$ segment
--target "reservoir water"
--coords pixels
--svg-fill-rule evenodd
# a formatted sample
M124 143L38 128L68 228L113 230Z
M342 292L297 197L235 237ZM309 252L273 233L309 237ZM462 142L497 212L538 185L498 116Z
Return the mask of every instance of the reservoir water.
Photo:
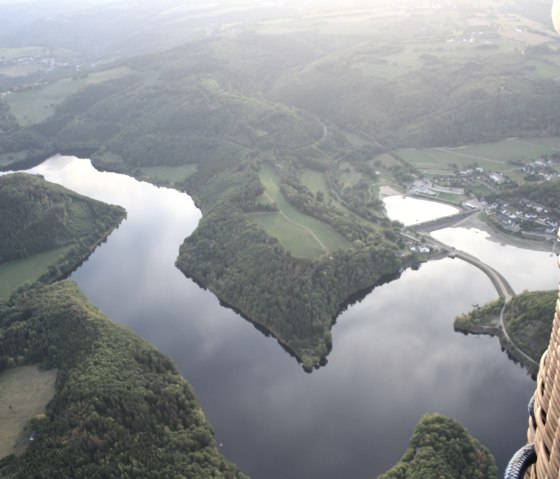
M186 194L136 181L126 176L95 171L88 160L56 156L32 170L47 179L94 198L124 206L128 211L128 218L72 276L90 299L114 320L126 324L171 357L194 388L198 398L213 427L223 453L254 479L374 478L398 461L408 445L413 428L424 412L441 412L461 422L495 454L500 469L524 442L527 423L527 403L535 384L522 368L508 359L495 338L467 336L453 332L453 317L498 296L489 280L479 269L458 260L445 259L424 264L417 270L407 270L396 280L375 288L368 296L342 313L333 329L333 348L326 366L308 375L272 338L266 336L184 276L173 266L181 241L195 229L201 214ZM502 253L514 266L517 253L501 248ZM554 277L546 288L553 289L559 281Z

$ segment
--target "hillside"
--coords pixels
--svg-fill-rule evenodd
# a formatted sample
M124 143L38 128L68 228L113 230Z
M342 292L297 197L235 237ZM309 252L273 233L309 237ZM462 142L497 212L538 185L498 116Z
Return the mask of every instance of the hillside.
M8 174L0 177L0 299L7 298L12 292L25 283L32 283L38 280L50 282L65 276L90 254L93 249L110 234L127 215L122 207L108 205L77 194L60 186L47 182L43 178L26 174Z
M176 265L186 274L276 337L310 369L322 363L331 346L330 328L345 300L415 261L395 225L388 220L378 194L380 184L402 184L413 179L414 168L388 151L396 146L420 147L463 144L515 136L559 134L556 116L560 99L554 81L560 74L553 37L545 26L521 14L513 19L502 1L496 13L474 6L450 4L438 11L407 1L400 10L375 6L370 17L352 13L353 29L344 14L338 17L318 12L310 17L244 24L239 30L213 35L167 51L119 60L48 85L61 95L42 87L5 97L19 124L9 115L4 120L7 132L0 146L0 166L21 165L56 151L78 152L91 157L95 167L122 172L188 192L205 215L196 232L183 243ZM47 93L57 98L38 114L33 105ZM517 35L530 40L521 50ZM335 21L337 36L331 33Z
M112 322L87 301L74 283L66 281L34 290L33 294L23 294L0 306L0 372L7 368L27 364L39 364L45 369L58 369L55 397L47 407L46 416L33 419L36 438L21 457L10 456L0 461L0 476L4 478L21 478L25 477L90 479L110 477L153 478L241 478L245 476L222 458L217 449L212 430L206 421L191 388L179 374L171 361L129 330Z
M242 37L202 41L155 56L150 55L126 60L127 75L85 87L56 106L54 114L41 124L15 131L12 136L27 134L43 137L45 150L89 152L97 168L120 171L189 192L205 215L196 232L184 242L177 264L181 270L252 320L270 331L301 360L306 369L320 365L331 348L330 328L346 298L377 283L383 276L397 273L403 264L396 227L385 218L382 205L370 188L377 178L371 165L351 166L353 149L339 130L306 111L268 100L262 92L288 68L305 63L316 50L303 40L281 38L269 39ZM344 171L349 171L347 183L339 180ZM298 47L298 55L291 55L289 50ZM365 158L376 151L364 149Z
M63 247L71 243L89 243L97 241L123 219L125 213L122 208L108 205L82 196L55 184L49 183L40 177L24 174L0 175L0 264L12 260L26 258L50 249Z
M431 415L425 414L416 427L410 442L410 446L399 463L386 473L381 475L378 479L404 479L427 478L452 479L497 479L497 471L494 459L488 450L469 434L465 428L453 420L439 414Z

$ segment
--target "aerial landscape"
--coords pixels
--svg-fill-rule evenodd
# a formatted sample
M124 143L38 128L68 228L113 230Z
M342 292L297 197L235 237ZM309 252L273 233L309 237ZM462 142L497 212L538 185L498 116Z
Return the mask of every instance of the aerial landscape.
M0 245L0 478L242 478L498 478L537 422L533 408L538 371L545 372L557 297L560 208L560 37L553 27L550 0L331 1L253 0L180 1L87 0L78 4L64 0L0 0Z

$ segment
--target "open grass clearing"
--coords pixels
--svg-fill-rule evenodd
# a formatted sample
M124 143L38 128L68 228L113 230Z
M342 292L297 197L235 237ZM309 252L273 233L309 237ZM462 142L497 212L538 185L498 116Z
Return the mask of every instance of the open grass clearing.
M325 177L323 173L318 171L306 168L302 170L300 180L315 196L318 192L322 192L326 200L330 199L330 194Z
M324 250L314 238L308 234L303 234L301 227L289 222L279 213L253 213L249 215L251 220L266 231L270 235L278 239L282 246L295 256L312 259L317 258L324 254Z
M50 117L54 112L56 106L82 88L86 83L82 80L69 79L67 78L41 88L27 90L14 93L6 97L8 103L12 112L22 126L39 123Z
M68 246L59 248L41 253L25 259L13 261L0 265L0 300L8 299L11 294L18 288L27 282L35 282L44 274L48 272L48 267L57 263L59 259L65 255L73 247Z
M92 72L87 75L86 80L87 84L96 84L116 79L121 78L131 73L132 71L129 67L123 66L122 67L112 68L105 70L98 71Z
M0 425L0 458L13 454L22 454L29 443L28 435L31 431L26 430L27 423L35 416L44 412L47 404L54 396L57 370L42 371L36 366L25 366L6 370L0 376Z
M26 63L11 65L0 67L0 75L8 76L13 78L26 76L39 71L47 71L47 66L43 64L34 62L32 63Z
M45 120L54 114L55 107L87 85L96 84L123 77L132 71L127 67L121 67L89 73L86 78L64 78L46 86L15 92L7 96L6 99L12 112L22 126L39 123ZM28 66L30 67L34 65L23 65L21 68ZM0 73L5 73L3 69L0 69Z
M527 66L531 69L526 72L526 75L541 79L552 79L554 80L560 78L560 68L558 65L550 63L536 59L531 59L527 61Z
M269 218L265 220L260 219L261 223L268 226L267 232L278 239L292 254L297 255L301 248L294 243L307 243L312 240L321 248L321 254L327 254L335 250L351 248L351 244L339 233L329 225L317 219L302 213L288 203L280 190L280 180L278 176L270 166L262 166L260 173L260 178L265 190L265 194L279 208L279 213L272 213L282 216L285 222L289 223L295 228L290 228L290 232L278 227ZM300 233L294 237L295 231ZM310 253L305 257L311 257ZM312 251L315 247L307 250Z
M475 163L489 171L508 171L516 166L511 163L537 160L544 155L560 152L560 137L544 137L542 138L514 138L496 142L473 145L455 148L437 148L416 150L412 149L404 149L394 152L401 158L419 170L451 170L454 163L459 169L463 169Z
M143 176L153 180L174 183L179 183L184 181L191 176L196 173L198 168L196 164L191 164L189 165L170 167L165 166L145 167L141 167L140 170Z
M322 192L324 196L324 203L329 203L340 211L351 214L350 210L347 208L331 195L324 173L310 169L303 169L300 181L316 196L318 192Z
M343 188L351 188L358 184L358 182L362 179L362 175L358 172L356 170L353 165L347 162L343 162L339 165L340 181L342 182Z

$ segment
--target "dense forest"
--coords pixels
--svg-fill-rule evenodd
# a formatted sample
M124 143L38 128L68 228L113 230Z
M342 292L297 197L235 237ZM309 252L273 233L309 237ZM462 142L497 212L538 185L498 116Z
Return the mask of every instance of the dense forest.
M425 479L429 478L448 479L497 479L497 469L493 458L489 451L470 435L464 427L451 419L438 414L432 415L425 414L421 419L414 432L408 449L399 463L386 473L382 475L377 479Z
M109 233L126 215L122 207L108 205L77 194L63 187L47 182L41 177L25 174L0 175L0 264L12 260L26 258L47 250L73 244L89 248Z
M0 461L0 476L4 478L55 478L90 479L112 477L147 478L239 478L246 477L222 458L217 449L212 430L206 421L190 386L179 374L171 361L125 327L115 324L89 303L74 283L66 281L21 294L0 306L0 370L24 364L39 364L45 369L58 369L55 398L49 403L45 416L33 419L37 436L22 457L10 456Z
M331 349L330 327L344 301L355 292L365 289L380 280L382 276L394 274L402 264L391 245L381 240L350 252L338 251L318 260L309 260L293 257L272 238L246 220L232 207L214 210L203 218L198 228L182 245L177 265L184 272L212 290L223 300L236 308L277 336L279 340L296 354L306 368L317 366Z

